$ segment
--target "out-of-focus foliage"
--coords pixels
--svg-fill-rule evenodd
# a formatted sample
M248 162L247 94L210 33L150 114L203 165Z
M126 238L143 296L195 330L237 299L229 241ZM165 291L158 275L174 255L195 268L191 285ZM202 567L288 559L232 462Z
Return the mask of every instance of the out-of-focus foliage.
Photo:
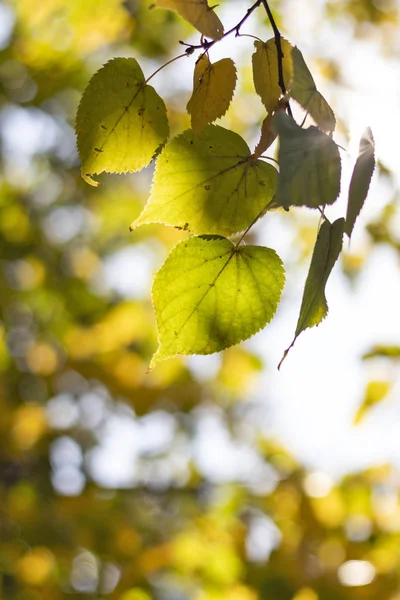
M231 348L206 375L178 359L159 364L156 372L145 373L156 344L154 317L149 302L150 277L170 249L187 234L153 225L129 235L128 226L133 216L138 216L149 192L149 173L92 190L81 181L72 126L81 92L94 71L113 55L140 55L144 63L167 61L172 44L188 35L189 28L167 11L153 11L149 20L146 1L18 0L1 5L0 102L1 168L0 191L0 596L8 600L109 599L124 600L265 600L344 600L368 598L396 600L399 594L400 536L399 482L395 471L383 467L334 482L322 473L308 472L262 432L263 410L251 396L262 366L259 358L245 348ZM378 23L393 28L398 17L391 5L360 1L329 3L334 19L351 16L358 29ZM369 226L370 243L387 244L399 253L400 239L394 224L399 207L395 198ZM398 364L399 348L378 343L366 352L366 365L378 360ZM298 231L300 258L310 257L310 226L292 219ZM171 126L181 130L186 118L177 112L171 95L169 108ZM231 118L244 129L247 123L238 108Z

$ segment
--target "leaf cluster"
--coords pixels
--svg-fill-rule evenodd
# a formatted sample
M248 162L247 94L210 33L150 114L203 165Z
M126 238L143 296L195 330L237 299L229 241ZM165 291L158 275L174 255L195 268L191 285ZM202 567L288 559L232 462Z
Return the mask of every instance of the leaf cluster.
M166 64L200 50L194 66L193 91L187 106L192 128L168 141L169 129L166 104L148 82L158 71L146 79L136 59L113 59L93 76L84 93L77 114L76 127L83 179L95 186L99 184L92 177L103 172L124 173L139 171L154 159L156 164L151 193L145 208L131 226L131 231L144 224L160 223L187 231L194 236L176 246L154 279L153 298L159 334L159 347L151 363L177 354L210 353L222 350L252 336L270 321L278 305L284 283L283 267L274 251L260 246L245 246L244 237L258 220L273 209L303 206L320 211L323 222L317 238L304 293L294 340L305 329L319 324L327 313L325 286L342 247L343 232L350 236L367 194L375 163L372 133L368 129L361 140L360 151L350 185L346 219L329 222L324 210L336 201L341 189L341 162L339 148L332 137L337 123L333 111L318 89L300 50L281 36L266 1L258 0L234 29L225 32L221 22L206 0L157 0L154 6L173 10L199 30L202 35L200 45L187 45L186 52ZM252 61L254 87L266 110L259 141L253 152L236 132L212 124L227 112L234 94L237 78L235 63L228 57L213 63L210 58L211 47L233 32L239 37L240 28L254 10L265 7L275 36L266 41L256 40ZM277 137L279 142L278 159L279 171L264 154ZM295 101L306 115L301 125L293 117L290 101ZM315 123L304 128L307 116ZM228 238L241 233L235 243Z

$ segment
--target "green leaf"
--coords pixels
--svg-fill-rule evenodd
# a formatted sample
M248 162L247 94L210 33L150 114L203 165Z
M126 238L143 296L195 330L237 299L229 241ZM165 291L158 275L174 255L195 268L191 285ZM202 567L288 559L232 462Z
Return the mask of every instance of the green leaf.
M334 203L340 192L341 163L338 147L332 139L314 126L304 129L298 126L293 119L280 110L274 117L274 126L280 137L280 144L278 157L280 168L280 175L276 203L286 209L293 205L314 208Z
M132 58L117 58L109 62L92 77L83 95L77 112L76 125L78 148L81 160L81 176L89 183L95 186L99 184L91 179L92 175L107 172L126 173L140 170L149 164L160 145L164 144L169 134L169 127L164 102L151 86L146 85L143 73L137 61Z
M326 316L328 312L328 307L325 295L325 289L329 276L342 248L343 236L345 222L344 218L340 218L332 224L326 220L322 224L318 234L304 290L300 312L294 338L290 346L286 349L278 367L280 367L301 332L308 328L318 325Z
M270 202L275 192L277 177L276 169L263 161L253 159L245 141L235 133L218 126L207 125L196 138L192 130L188 130L168 143L158 158L150 197L147 204L138 219L132 223L131 229L143 224L157 222L189 230L195 233L230 235L246 229Z
M226 112L231 102L236 84L236 69L233 62L229 57L212 64L204 53L196 63L194 73L194 83L192 96L187 106L187 110L191 117L192 127L196 135L200 133L204 126L223 116Z
M156 314L159 338L159 347L151 362L150 368L160 360L180 354L210 354L224 349L250 337L266 325L272 318L279 302L285 278L282 263L274 250L257 246L236 246L228 239L218 236L201 236L188 239L177 245L156 275L153 286L153 302Z
M279 99L282 95L282 91L279 83L279 77L277 51L274 37L266 42L255 41L254 44L256 50L252 57L253 73L253 78L256 91L261 98L268 112L271 113L277 108ZM292 78L292 58L291 54L292 46L286 39L281 38L281 46L283 54L282 65L283 75L285 86L288 87Z
M374 149L375 151L374 139L370 128L366 128L360 140L359 153L353 172L350 184L347 208L346 223L345 232L350 238L354 227L355 222L362 208L368 193L370 183L375 167L375 162Z
M393 385L391 381L381 380L372 380L368 382L365 391L364 398L361 405L355 415L353 423L356 425L363 421L366 415L372 407L376 405L386 398L386 397L391 390Z
M224 31L223 25L213 10L213 8L208 6L207 0L155 0L153 5L159 8L163 8L175 11L183 18L193 25L201 33L205 36L217 40L222 38Z
M291 97L297 101L311 116L322 131L330 132L334 131L336 124L336 120L333 112L326 100L317 89L313 78L305 62L301 51L296 47L292 48L293 71L293 77L290 90Z

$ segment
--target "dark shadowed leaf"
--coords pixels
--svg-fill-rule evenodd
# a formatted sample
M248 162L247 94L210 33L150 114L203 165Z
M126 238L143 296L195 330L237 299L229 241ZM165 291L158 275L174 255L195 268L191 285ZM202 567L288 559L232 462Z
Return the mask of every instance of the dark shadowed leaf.
M296 47L292 48L293 72L293 77L290 90L291 97L297 101L311 116L317 124L319 128L327 132L333 132L337 123L333 112L326 100L317 89L313 78L305 62L301 51Z
M277 204L287 209L291 206L306 206L313 208L333 204L338 197L340 190L341 162L338 148L331 138L313 126L303 129L290 117L281 110L274 117L274 126L280 137L279 156L280 173L277 197Z
M294 338L291 344L284 354L278 368L279 368L301 332L308 328L318 325L326 316L328 312L328 307L325 295L325 289L329 276L342 248L343 236L345 220L341 217L332 224L326 220L322 224L318 234L304 290L300 312Z
M359 153L353 172L350 184L346 220L345 233L351 237L355 222L362 208L368 193L370 183L375 167L375 162L374 149L375 151L374 139L370 128L366 128L360 140Z

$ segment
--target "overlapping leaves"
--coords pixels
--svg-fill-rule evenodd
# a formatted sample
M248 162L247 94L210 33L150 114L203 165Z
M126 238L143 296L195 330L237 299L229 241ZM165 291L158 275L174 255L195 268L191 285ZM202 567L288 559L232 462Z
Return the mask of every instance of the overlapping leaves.
M273 198L276 189L277 173L276 169L263 161L252 159L248 146L240 136L233 132L218 126L207 125L197 138L192 130L188 130L168 143L159 157L149 200L140 216L131 224L131 230L142 224L157 222L186 229L194 233L230 235L244 230L252 223Z
M344 230L350 236L367 194L375 164L373 138L369 129L364 134L350 185L347 217L332 224L325 217L324 208L334 203L340 193L341 165L338 147L331 137L336 121L332 110L317 88L300 50L281 37L279 53L276 36L266 42L256 41L252 59L254 86L268 113L261 126L261 137L252 155L244 139L232 131L210 124L227 113L236 85L236 68L230 57L211 63L208 49L223 36L222 24L206 0L155 0L155 6L174 10L214 42L203 39L198 46L188 46L186 55L201 47L203 52L195 64L192 95L187 105L192 127L165 144L169 131L165 105L153 88L148 85L135 59L115 59L103 67L91 80L80 103L76 123L83 178L95 185L91 177L104 171L122 173L142 169L158 154L151 192L147 204L130 229L149 223L162 223L199 235L183 242L174 249L154 279L153 298L159 333L159 347L151 363L178 354L206 354L218 351L248 338L270 321L277 307L284 281L283 266L274 251L266 248L233 243L225 237L247 230L270 208L300 206L319 209L325 219L319 231L305 287L294 339L285 356L303 330L320 323L327 313L325 286L341 250ZM293 98L317 124L305 129L292 118L289 102ZM279 140L279 172L260 158L278 136Z
M275 39L273 38L265 42L255 41L254 43L256 50L252 57L254 85L257 93L260 97L268 112L271 113L277 108L279 100L282 94L282 90L279 83L279 64ZM281 37L281 47L283 55L281 64L283 77L285 86L289 87L293 71L291 53L292 48L290 43Z

